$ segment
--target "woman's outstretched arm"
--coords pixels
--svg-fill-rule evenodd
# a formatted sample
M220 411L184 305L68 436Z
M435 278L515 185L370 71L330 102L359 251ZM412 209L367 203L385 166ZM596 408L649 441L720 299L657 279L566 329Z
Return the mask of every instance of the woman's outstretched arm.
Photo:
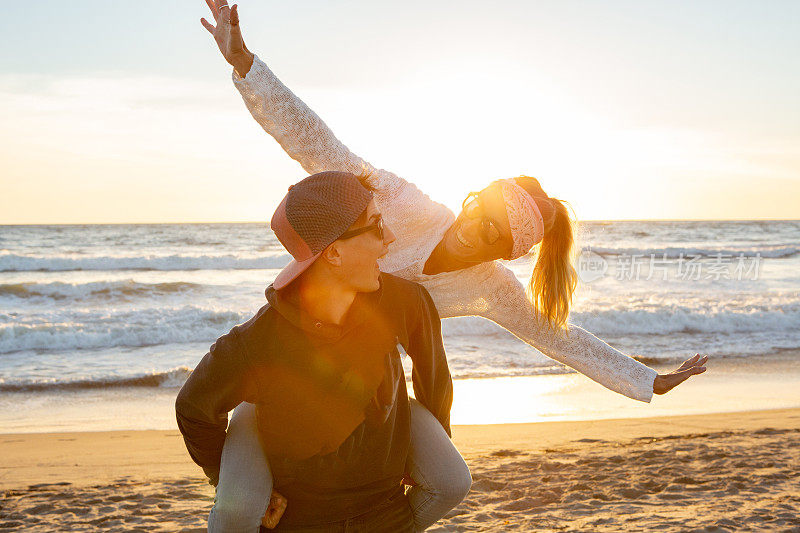
M388 172L377 169L349 150L333 133L320 117L278 79L263 61L248 50L243 41L237 6L230 8L219 6L224 0L206 0L214 15L216 26L203 19L202 24L213 36L226 61L234 67L233 80L251 114L267 133L274 137L288 155L300 163L309 174L330 170L346 171L358 175L370 175L368 182L372 187L388 187L401 185L396 176L388 180Z
M397 236L398 242L383 261L381 266L388 272L393 272L414 262L426 259L431 249L424 250L426 242L433 239L442 226L448 227L456 217L446 207L433 201L415 186L393 173L373 166L352 152L339 141L327 125L299 98L278 79L265 64L247 50L241 35L237 7L220 9L212 0L206 0L215 15L216 27L203 19L203 25L214 37L220 50L230 64L234 66L233 80L251 114L264 130L277 140L286 153L301 164L309 174L330 170L346 171L365 177L365 182L374 192L376 201L386 221Z
M370 175L369 184L374 187L385 187L393 184L384 179L386 172L375 168L353 152L338 139L324 121L276 77L274 73L255 55L254 60L247 76L242 78L234 71L233 80L252 116L261 127L275 139L290 157L300 163L304 170L310 174L331 170L349 172L356 175Z
M676 371L663 375L614 348L583 328L570 324L568 335L561 331L556 332L549 329L544 321L538 317L534 308L528 299L523 286L509 269L496 264L496 271L487 285L496 287L491 293L503 295L490 303L491 319L546 355L574 369L610 389L636 400L649 402L654 394L664 394L690 377L704 372L707 359L698 354L686 361Z
M675 372L663 375L616 349L583 328L570 324L569 335L548 329L546 321L538 317L533 306L527 298L524 287L510 270L497 263L492 263L466 270L471 279L465 279L463 275L452 277L452 283L435 286L426 285L433 298L442 317L475 315L490 319L547 356L574 369L607 388L633 399L649 403L654 393L663 394L695 374L703 373L706 359L697 356L689 360Z

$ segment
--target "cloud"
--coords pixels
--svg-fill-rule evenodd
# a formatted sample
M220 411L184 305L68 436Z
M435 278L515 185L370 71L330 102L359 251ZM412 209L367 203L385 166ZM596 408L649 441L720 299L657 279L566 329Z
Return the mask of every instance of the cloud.
M346 89L294 88L352 150L372 162L419 184L432 197L457 209L464 194L496 178L527 173L541 178L552 195L570 200L582 218L671 217L674 211L663 191L691 188L692 180L702 179L734 185L760 178L766 186L778 189L780 180L800 180L800 142L793 136L728 130L711 123L702 128L679 127L654 121L631 128L622 108L606 114L575 103L552 82L501 85L496 75L475 79L462 70L452 76L442 71L395 87ZM170 199L154 203L148 219L230 220L263 219L265 207L278 200L287 185L305 174L250 117L229 79L213 82L158 76L56 76L0 75L0 156L4 160L3 189L27 221L35 221L37 208L49 220L61 200L80 202L81 190L105 195L104 219L125 207L123 192L142 184L138 203L149 199L148 190L164 190ZM257 191L246 201L220 186L231 184ZM49 204L37 205L34 187L59 195ZM89 216L90 209L72 212L69 217ZM63 187L61 176L69 176L75 186ZM711 197L699 208L707 212Z
M217 129L225 132L216 142L221 146L235 143L241 130L230 126L242 120L239 96L230 85L152 76L140 77L71 77L8 75L0 77L0 110L6 118L0 133L7 153L10 145L14 151L47 150L87 156L128 157L152 158L170 156L208 157L214 151L209 149L207 136L200 133Z

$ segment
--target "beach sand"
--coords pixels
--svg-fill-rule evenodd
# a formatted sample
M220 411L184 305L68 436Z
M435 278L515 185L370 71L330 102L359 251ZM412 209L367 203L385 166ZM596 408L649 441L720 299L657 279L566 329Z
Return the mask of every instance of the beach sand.
M644 530L681 531L800 531L800 408L701 415L553 423L454 426L454 439L471 468L475 484L465 501L429 531L564 531L587 529L598 531ZM178 431L116 431L0 435L0 492L0 529L34 531L204 531L214 491L190 460Z

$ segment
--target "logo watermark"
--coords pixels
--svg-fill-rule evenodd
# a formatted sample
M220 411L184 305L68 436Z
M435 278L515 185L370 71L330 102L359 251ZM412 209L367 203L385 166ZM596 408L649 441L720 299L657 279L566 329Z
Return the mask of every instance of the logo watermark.
M578 258L578 262L577 269L579 277L584 283L589 283L601 278L605 275L608 269L608 263L604 257L590 250L584 250Z
M613 275L616 280L661 280L666 281L670 279L684 281L711 280L758 280L762 254L748 255L741 253L737 255L719 253L709 256L681 253L676 257L668 257L666 253L658 254L618 254L611 261L588 248L578 256L577 265L578 276L583 283L590 283L604 277L613 263Z

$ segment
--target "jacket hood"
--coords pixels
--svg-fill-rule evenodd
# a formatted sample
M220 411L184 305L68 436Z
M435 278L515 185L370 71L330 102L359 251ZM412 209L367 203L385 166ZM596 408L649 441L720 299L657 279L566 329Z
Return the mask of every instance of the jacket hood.
M343 324L339 325L318 320L302 309L299 305L299 300L291 285L281 290L276 290L271 283L265 291L266 298L272 308L288 321L299 328L314 336L335 341L364 322L375 313L382 299L384 290L384 275L382 272L379 277L380 285L378 290L369 293L361 292L357 293L356 298L345 316Z

